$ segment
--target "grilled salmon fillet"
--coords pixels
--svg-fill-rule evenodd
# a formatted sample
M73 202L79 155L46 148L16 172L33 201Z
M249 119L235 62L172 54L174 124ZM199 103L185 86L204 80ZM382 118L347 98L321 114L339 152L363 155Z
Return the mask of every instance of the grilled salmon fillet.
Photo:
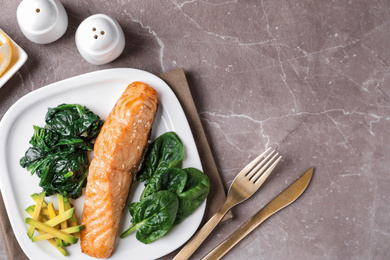
M147 143L148 137L157 107L157 93L153 88L142 82L134 82L126 88L107 118L95 143L94 150L94 157L91 162L87 179L86 195L82 217L82 223L86 227L81 233L80 240L82 252L90 256L98 258L106 258L110 257L114 249L119 225L132 181Z

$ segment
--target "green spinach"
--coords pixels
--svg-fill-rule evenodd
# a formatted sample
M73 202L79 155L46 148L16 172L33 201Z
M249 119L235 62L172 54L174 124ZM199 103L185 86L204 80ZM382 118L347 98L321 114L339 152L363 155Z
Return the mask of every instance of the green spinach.
M179 199L179 209L175 220L175 224L179 224L196 210L203 202L209 193L210 185L207 175L195 168L189 168L184 169L176 168L171 168L163 172L154 175L145 187L141 195L140 200L142 201L143 198L161 190L168 190L176 194Z
M77 136L86 141L90 141L94 139L98 136L101 127L104 122L95 114L87 108L77 104L62 104L54 108L49 108L47 113L45 117L46 127L47 128L59 133L64 136Z
M132 204L131 202L128 206L129 212L132 217L134 216L137 209L140 204L140 202L133 202Z
M164 236L171 228L174 222L177 212L179 204L178 197L173 193L169 191L159 191L143 199L138 205L134 207L133 215L130 228L120 235L121 239L125 237L136 230L136 238L143 243L148 244Z
M90 142L99 134L103 122L100 118L85 107L78 105L72 105L62 104L55 108L49 108L45 120L47 125L43 128L33 125L34 133L30 140L31 147L26 152L20 161L20 165L40 178L40 185L46 193L47 196L57 193L75 199L81 196L82 192L82 188L86 185L86 177L89 164L88 156L87 152L93 150L93 143Z
M186 185L187 179L187 173L183 170L179 168L170 168L163 172L157 173L150 178L141 195L141 201L145 197L151 195L151 194L161 190L168 190L176 194L180 194L184 189Z
M179 207L175 221L175 224L179 224L186 218L190 215L201 205L208 195L210 188L210 183L207 175L197 169L193 168L187 168L183 170L187 173L187 181L183 191L178 194L179 200Z
M149 243L163 236L172 226L180 223L190 215L201 205L208 195L210 187L209 179L204 173L194 168L189 168L183 169L179 168L184 156L184 146L175 132L167 132L156 139L151 145L145 156L143 164L140 171L137 176L137 179L144 182L145 187L140 198L140 202L131 203L128 207L132 219L130 228L119 237L123 238L137 229L136 238L143 243ZM160 212L162 202L160 197L168 193L172 201L176 198L178 204L174 214L171 212L169 217L163 213L164 217L155 217L154 213ZM154 216L149 218L150 214Z
M166 170L173 167L180 165L184 157L184 147L180 139L175 132L166 132L158 137L148 148L142 166L140 170L137 174L137 181L143 182L149 180L153 175Z

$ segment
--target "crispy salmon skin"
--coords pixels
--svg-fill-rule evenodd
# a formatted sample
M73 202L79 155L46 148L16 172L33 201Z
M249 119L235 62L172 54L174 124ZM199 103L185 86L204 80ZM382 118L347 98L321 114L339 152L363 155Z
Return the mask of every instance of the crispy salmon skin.
M130 187L148 140L148 137L158 104L157 93L153 88L142 82L134 82L126 88L107 118L95 143L94 150L94 157L91 162L87 179L86 195L82 217L82 223L86 228L81 233L80 241L82 252L90 256L98 258L108 258L112 255L115 245L119 225Z

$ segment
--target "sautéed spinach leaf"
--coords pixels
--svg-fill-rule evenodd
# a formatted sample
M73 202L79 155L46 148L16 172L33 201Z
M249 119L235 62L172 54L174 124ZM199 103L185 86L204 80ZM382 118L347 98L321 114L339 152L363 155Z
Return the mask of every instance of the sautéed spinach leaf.
M82 189L86 184L86 177L89 164L88 156L87 152L93 150L93 143L90 142L99 134L103 121L88 109L79 105L62 104L54 108L49 108L45 118L46 125L44 128L37 126L33 126L34 133L29 142L32 146L27 150L25 154L20 160L20 165L39 177L40 181L39 185L46 191L46 197L57 193L75 199L81 196Z

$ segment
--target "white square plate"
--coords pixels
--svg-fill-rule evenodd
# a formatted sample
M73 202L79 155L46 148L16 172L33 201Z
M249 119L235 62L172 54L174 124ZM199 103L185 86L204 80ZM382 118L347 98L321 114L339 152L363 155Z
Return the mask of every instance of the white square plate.
M183 163L183 168L192 167L202 170L201 162L192 133L182 107L174 94L167 84L156 76L144 71L133 69L111 69L89 73L55 83L39 89L30 93L19 100L9 109L0 122L0 188L12 227L18 241L27 256L31 259L64 259L62 255L51 245L46 241L32 243L27 235L27 226L24 219L29 216L24 210L35 202L29 196L42 190L39 186L39 178L20 166L19 161L29 146L29 141L33 133L33 125L45 126L44 118L48 108L64 103L73 104L79 104L87 107L102 118L106 119L117 100L128 85L135 81L142 81L154 88L158 93L159 105L152 131L152 140L166 131L175 131L181 139L185 148L185 157ZM195 212L180 224L172 229L166 236L150 244L146 245L136 240L134 232L124 239L118 237L114 253L110 259L128 259L129 255L133 259L156 259L173 251L182 245L194 234L202 219L205 210L206 202L204 202ZM81 252L79 243L66 248L69 254L68 259L93 259ZM119 235L129 227L131 217L126 208L118 231ZM78 219L81 220L85 196L84 194L78 199L73 201ZM134 187L129 197L129 202L139 201L139 197L143 189L143 183ZM45 199L57 206L56 195Z

